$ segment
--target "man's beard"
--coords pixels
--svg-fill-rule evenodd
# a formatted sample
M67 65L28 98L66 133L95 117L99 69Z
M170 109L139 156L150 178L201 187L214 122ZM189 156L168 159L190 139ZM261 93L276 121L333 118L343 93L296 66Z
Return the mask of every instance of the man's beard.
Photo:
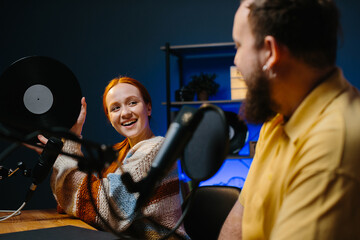
M248 89L245 101L241 105L239 116L245 118L247 122L256 124L263 123L269 120L274 117L277 113L272 109L276 109L276 106L273 102L270 97L270 92L269 81L265 73L260 69L259 69L245 79L246 81Z

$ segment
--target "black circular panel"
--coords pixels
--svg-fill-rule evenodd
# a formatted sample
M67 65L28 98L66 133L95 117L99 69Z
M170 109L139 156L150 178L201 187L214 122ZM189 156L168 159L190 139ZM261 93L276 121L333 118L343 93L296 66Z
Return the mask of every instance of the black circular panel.
M0 77L1 86L0 91L0 95L1 123L24 134L28 134L38 130L49 130L55 127L70 129L76 121L81 107L81 98L82 96L80 86L75 76L67 66L57 60L43 56L30 56L18 60L8 67Z

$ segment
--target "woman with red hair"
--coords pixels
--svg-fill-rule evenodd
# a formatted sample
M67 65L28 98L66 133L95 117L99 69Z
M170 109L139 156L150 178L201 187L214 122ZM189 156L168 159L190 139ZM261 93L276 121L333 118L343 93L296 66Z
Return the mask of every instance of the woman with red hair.
M142 218L134 219L134 210L138 194L129 193L121 179L121 175L128 171L136 183L146 176L152 162L163 142L164 138L160 136L154 136L149 124L152 110L151 98L145 87L137 80L127 77L120 77L111 80L105 89L103 100L104 111L108 119L117 132L126 138L123 141L113 146L118 152L118 159L102 172L102 176L88 175L78 169L76 160L64 155L60 155L54 165L51 180L51 186L58 205L58 210L77 217L98 228L107 229L99 215L100 214L112 228L119 232L124 232L136 238L147 239L156 239L165 236L176 224L181 215L181 203L179 193L179 183L176 165L165 179L157 187L153 196L142 209ZM86 103L83 97L81 110L78 120L71 130L76 135L81 136L82 127L85 121L86 111ZM63 151L75 154L82 154L80 144L67 140L64 144ZM181 226L176 232L174 239L188 237ZM96 210L92 205L88 188L88 180L91 184L91 192L96 206ZM45 144L47 139L40 135L39 140ZM115 212L112 211L111 206L115 206ZM124 220L118 220L120 215Z

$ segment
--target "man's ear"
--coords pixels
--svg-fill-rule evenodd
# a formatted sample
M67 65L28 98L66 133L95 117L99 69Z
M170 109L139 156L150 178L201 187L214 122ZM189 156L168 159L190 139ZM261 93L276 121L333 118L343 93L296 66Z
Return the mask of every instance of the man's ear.
M264 62L268 69L272 69L278 62L280 57L280 47L278 43L274 37L272 36L266 36L264 40L264 45L265 57Z

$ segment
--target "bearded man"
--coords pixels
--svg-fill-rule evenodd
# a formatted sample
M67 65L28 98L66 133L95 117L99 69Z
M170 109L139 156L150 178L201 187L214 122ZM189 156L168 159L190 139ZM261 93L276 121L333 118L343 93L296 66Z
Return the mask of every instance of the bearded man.
M223 226L219 239L302 239L360 239L360 173L360 93L344 77L340 68L335 65L339 24L339 12L333 0L243 0L235 16L233 30L233 38L237 48L234 63L243 75L248 87L248 93L240 113L250 122L264 122L256 148L255 156L239 199L234 206Z

